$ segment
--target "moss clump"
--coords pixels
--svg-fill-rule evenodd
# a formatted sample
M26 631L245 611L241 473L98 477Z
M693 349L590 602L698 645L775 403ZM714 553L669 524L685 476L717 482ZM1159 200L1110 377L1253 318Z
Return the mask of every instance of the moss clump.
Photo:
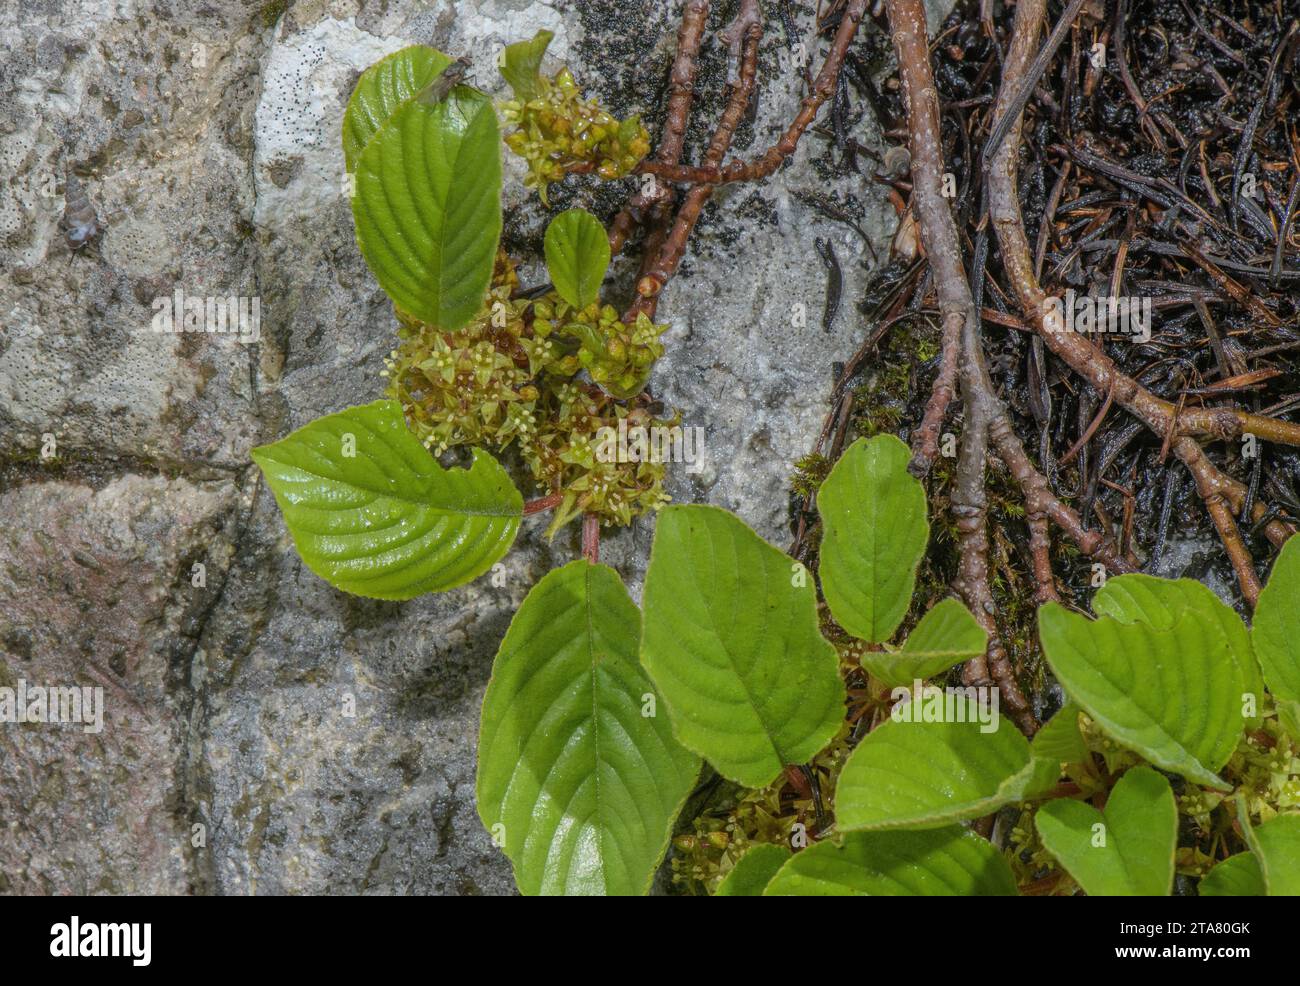
M819 453L810 453L797 460L791 482L791 487L794 492L806 499L812 497L818 490L830 472L832 464L827 457Z
M274 28L283 14L287 11L290 5L290 0L272 0L258 11L257 17L265 29Z

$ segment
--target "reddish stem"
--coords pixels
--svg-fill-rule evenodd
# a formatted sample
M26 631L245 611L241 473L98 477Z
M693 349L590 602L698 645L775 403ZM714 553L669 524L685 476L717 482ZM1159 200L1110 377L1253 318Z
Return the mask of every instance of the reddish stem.
M600 522L598 515L593 514L585 514L583 520L582 550L584 558L591 564L599 564Z
M524 504L523 513L525 516L549 510L559 506L563 499L563 493L554 493L546 496L528 501Z

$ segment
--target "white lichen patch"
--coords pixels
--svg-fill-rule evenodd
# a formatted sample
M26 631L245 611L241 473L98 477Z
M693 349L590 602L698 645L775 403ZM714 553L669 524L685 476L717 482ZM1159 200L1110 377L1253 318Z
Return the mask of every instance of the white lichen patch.
M488 92L504 94L509 91L496 69L500 52L505 45L531 39L539 29L550 30L556 35L548 49L548 57L542 68L553 70L569 60L572 46L581 38L573 34L581 30L575 20L566 21L550 3L530 3L507 0L486 0L476 4L457 4L456 17L452 23L448 55L468 57L474 65L469 81Z
M338 202L345 193L344 162L339 134L343 113L357 74L376 61L414 42L397 36L379 38L357 27L353 19L326 18L297 33L277 38L266 65L262 91L255 118L254 178L257 197L255 220L259 225L278 224L292 217L309 216Z

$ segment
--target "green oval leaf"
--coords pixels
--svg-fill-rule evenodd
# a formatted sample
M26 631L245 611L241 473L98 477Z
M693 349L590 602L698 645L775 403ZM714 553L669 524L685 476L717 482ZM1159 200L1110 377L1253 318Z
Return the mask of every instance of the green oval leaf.
M899 828L933 828L980 816L1039 792L1056 780L1059 770L1056 763L1032 759L1029 742L997 711L970 699L963 690L945 691L931 687L892 709L891 720L877 727L853 750L843 768L836 791L837 827L844 831Z
M889 639L905 616L912 594L917 571L929 537L925 493L920 483L906 470L911 454L906 445L892 435L879 435L869 440L859 438L842 456L818 491L817 502L824 529L820 552L819 574L825 599L836 621L851 635L876 644Z
M924 615L899 651L868 651L861 654L860 665L889 686L910 687L916 681L933 677L961 662L983 654L987 645L987 634L961 602L952 597L940 602Z
M820 842L794 855L768 884L764 896L1016 896L1017 890L1009 865L995 847L969 830L954 826L917 832L905 831L851 833L845 836L841 846L829 841Z
M1242 675L1217 616L1187 607L1159 627L1140 619L1128 624L1106 615L1092 621L1050 602L1039 609L1039 633L1047 661L1067 692L1109 736L1162 768L1182 774L1194 782L1222 790L1230 789L1213 771L1225 765L1245 727L1241 712Z
M443 469L407 428L398 402L379 401L319 418L277 442L254 449L250 455L265 474L303 561L313 572L343 591L374 598L399 600L456 587L484 573L504 555L516 538L524 501L501 466L487 453L475 449L471 469Z
M1242 852L1229 857L1215 865L1199 883L1198 892L1199 896L1266 896L1266 891L1256 855L1250 852Z
M1128 574L1111 579L1093 596L1092 609L1097 614L1111 617L1122 623L1142 622L1161 630L1171 629L1181 615L1190 610L1211 621L1221 630L1228 645L1229 657L1240 675L1240 683L1234 695L1242 702L1249 693L1258 709L1263 696L1263 682L1253 652L1250 636L1240 616L1203 583L1189 579L1172 580L1139 574ZM1260 720L1258 715L1243 719L1246 725L1257 726Z
M516 99L525 102L535 99L541 94L540 69L544 55L554 36L550 30L539 30L531 40L511 44L504 48L499 65L502 76L511 87Z
M1249 846L1255 856L1267 896L1300 896L1300 814L1295 813L1278 815L1268 821L1253 826L1245 809L1244 796L1238 796L1238 819Z
M1300 702L1300 536L1293 536L1285 544L1274 564L1270 578L1258 598L1251 634L1254 650L1262 666L1264 679L1275 698L1287 702Z
M545 234L544 247L548 271L556 291L565 301L577 308L584 308L598 299L601 286L610 263L611 251L607 233L597 218L584 210L575 208L562 213L552 220Z
M1295 745L1300 746L1300 701L1290 701L1277 699L1275 703L1279 725Z
M770 844L759 844L752 847L740 858L715 891L714 896L760 896L770 881L791 856L790 850L782 846Z
M477 802L481 819L511 858L520 892L530 895L639 895L647 892L670 838L672 822L696 781L700 762L675 742L667 717L658 708L654 688L635 659L641 617L614 570L579 560L547 574L530 592L514 617L498 652L484 701L479 743Z
M451 58L431 47L415 44L391 54L366 69L361 75L347 105L342 124L342 138L346 170L352 172L362 151L398 108L429 86L452 62Z
M1034 736L1031 742L1031 749L1034 756L1061 764L1077 764L1089 762L1090 754L1079 725L1080 708L1071 701L1061 708Z
M772 781L785 765L805 762L830 742L843 719L845 693L834 648L819 635L812 581L798 564L763 540L730 512L707 506L670 506L660 511L645 583L641 660L663 695L681 743L706 758L723 776L750 787L762 787Z
M368 143L357 161L352 206L359 247L380 285L399 308L422 321L450 331L461 327L479 312L491 278L502 225L501 194L501 155L495 110L486 95L459 85L442 101L431 104L420 98L407 100Z
M1173 792L1167 780L1150 767L1140 766L1128 770L1112 789L1103 812L1079 800L1059 799L1044 804L1036 814L1036 826L1046 848L1090 896L1169 896L1175 873L1178 814Z

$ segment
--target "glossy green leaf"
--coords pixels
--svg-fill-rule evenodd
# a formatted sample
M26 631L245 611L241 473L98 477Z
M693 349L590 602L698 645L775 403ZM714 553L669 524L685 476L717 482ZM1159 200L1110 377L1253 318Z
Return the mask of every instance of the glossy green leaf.
M401 106L429 86L453 60L429 46L413 45L391 54L369 67L362 73L350 98L343 118L342 137L346 170L352 172L359 157L367 144Z
M1087 762L1090 755L1079 725L1080 708L1073 703L1067 703L1035 734L1031 742L1031 748L1034 756L1059 763L1074 764Z
M1215 865L1199 883L1198 892L1200 896L1266 896L1266 890L1257 857L1251 852L1242 852L1229 857Z
M713 896L760 896L771 880L791 856L790 850L782 846L770 844L758 844L750 848L737 862L718 887Z
M1047 661L1067 692L1109 736L1157 765L1215 789L1229 788L1214 772L1227 762L1242 732L1242 672L1233 657L1228 639L1216 615L1189 608L1178 613L1167 626L1154 626L1140 619L1128 624L1106 615L1092 621L1050 602L1039 609L1039 633Z
M521 101L530 101L540 95L540 71L543 58L548 47L554 36L553 31L541 30L530 40L507 45L502 53L500 64L501 75L512 88L515 98Z
M570 209L555 217L549 225L545 235L544 248L548 271L556 292L566 301L580 310L598 299L601 286L610 263L611 251L607 232L596 217L582 209Z
M921 485L906 469L912 455L906 445L890 434L858 440L843 454L819 489L817 502L824 529L820 551L819 574L825 599L837 622L851 635L876 644L889 639L902 621L910 602L918 568L926 547L928 532L925 494Z
M771 783L785 765L806 762L829 742L843 721L845 693L834 648L819 635L812 576L727 511L707 506L668 506L659 513L643 597L645 614L640 658L663 695L681 743L705 757L725 777L752 788Z
M933 677L961 662L983 654L987 645L987 634L961 602L952 597L940 602L925 614L899 651L868 651L861 654L860 664L881 681L891 686L911 687L915 681Z
M1249 633L1239 615L1203 583L1189 579L1172 580L1137 574L1129 574L1110 579L1094 597L1091 607L1096 614L1112 617L1122 623L1143 622L1157 629L1170 629L1182 614L1190 610L1211 621L1221 630L1228 645L1229 655L1241 675L1241 686L1233 693L1244 710L1246 695L1250 695L1257 710L1263 697L1263 682L1254 656ZM1243 717L1243 724L1253 727L1259 724L1259 716Z
M890 720L871 731L851 753L841 773L836 792L837 827L843 831L898 828L933 828L981 816L1040 792L1056 780L1060 770L1055 762L1033 760L1029 743L1010 721L961 693L949 692L930 686L924 694L894 707ZM942 716L947 721L924 721Z
M1300 746L1300 702L1281 700L1276 700L1275 704L1279 723L1288 737L1298 746Z
M251 454L267 478L303 561L312 571L336 587L358 595L384 599L403 599L453 588L482 574L504 555L514 541L522 514L523 500L500 465L488 454L476 449L470 469L443 469L407 428L398 402L379 401L319 418L277 442L254 449Z
M1262 882L1268 896L1300 896L1300 813L1280 814L1258 825L1252 825L1244 806L1244 798L1238 798L1238 822L1255 857L1262 877Z
M860 832L845 835L841 846L826 839L794 855L768 884L764 896L1016 896L1016 881L1005 858L987 841L962 827L951 827L921 831Z
M1259 595L1251 633L1254 650L1263 669L1263 676L1270 691L1278 701L1300 702L1300 536L1294 536L1287 541L1275 562L1267 583Z
M1063 798L1047 802L1036 812L1035 821L1042 843L1090 896L1165 896L1171 893L1175 870L1178 815L1172 788L1164 777L1150 767L1140 766L1128 770L1112 789L1103 812L1081 801Z
M484 700L478 751L477 804L482 821L512 861L520 892L531 895L637 895L646 893L667 846L673 821L695 783L700 761L676 742L652 686L636 659L640 615L615 571L579 560L547 574L530 592L514 617L498 652Z
M461 327L480 311L492 273L502 225L501 192L501 152L495 111L489 98L468 87L456 86L444 100L431 104L422 97L409 100L394 112L385 126L370 140L357 161L352 206L359 248L381 286L399 308L423 321L450 331Z

